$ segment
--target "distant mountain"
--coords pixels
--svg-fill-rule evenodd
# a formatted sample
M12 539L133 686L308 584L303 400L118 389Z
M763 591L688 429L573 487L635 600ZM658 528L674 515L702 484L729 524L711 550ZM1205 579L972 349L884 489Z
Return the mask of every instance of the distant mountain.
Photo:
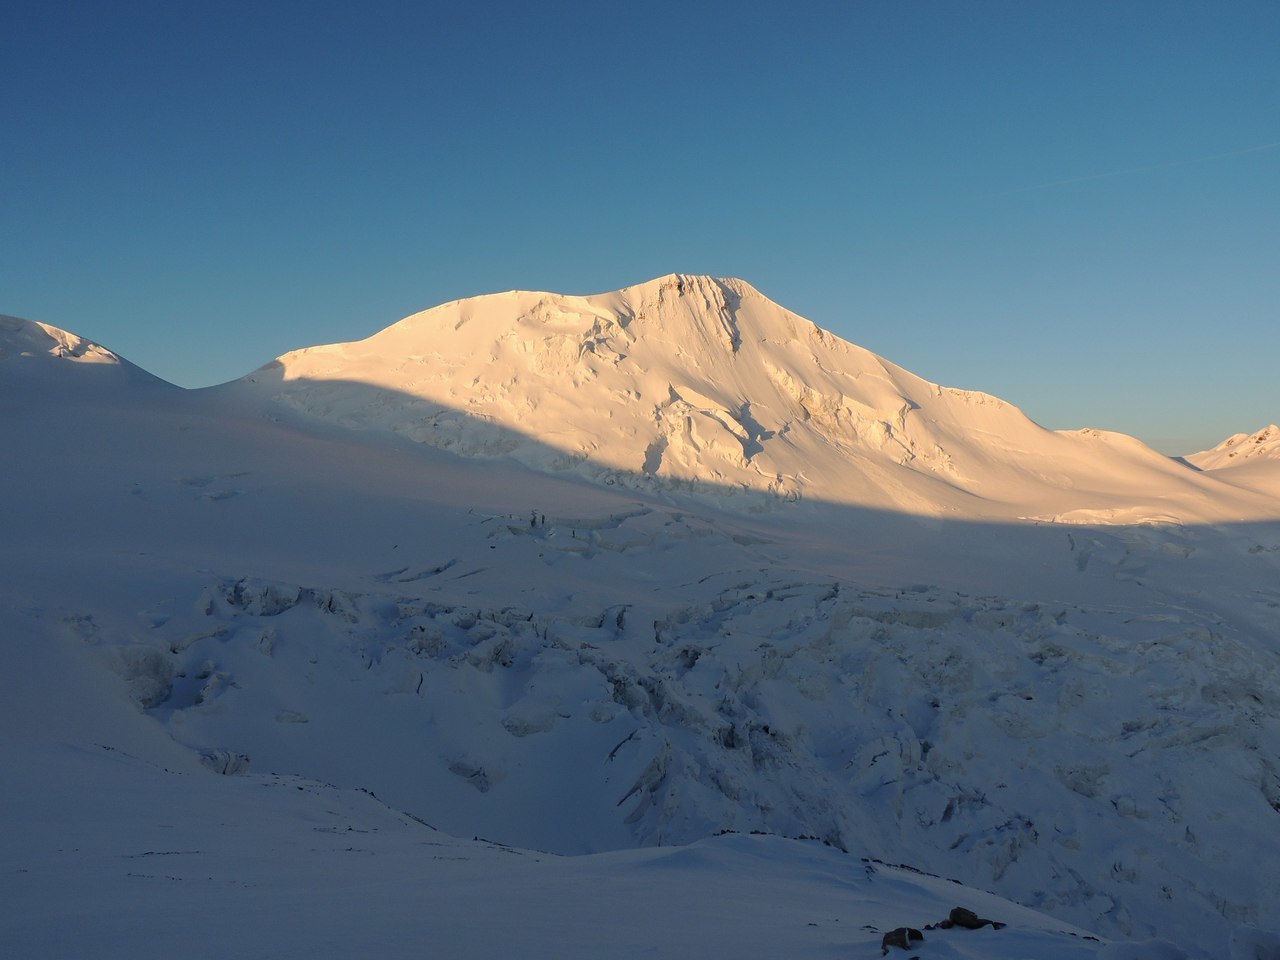
M1273 424L1253 434L1239 433L1230 437L1211 449L1187 456L1187 461L1204 470L1212 470L1236 466L1261 460L1280 460L1280 427Z
M1092 430L1061 432L1040 428L1015 407L990 395L938 386L841 339L773 302L742 280L671 275L612 293L585 297L521 291L459 300L416 314L362 341L296 350L220 391L257 396L353 428L386 431L470 457L510 457L543 471L573 471L598 482L642 489L692 490L752 506L805 499L940 516L1098 520L1189 519L1201 516L1215 483L1125 435Z

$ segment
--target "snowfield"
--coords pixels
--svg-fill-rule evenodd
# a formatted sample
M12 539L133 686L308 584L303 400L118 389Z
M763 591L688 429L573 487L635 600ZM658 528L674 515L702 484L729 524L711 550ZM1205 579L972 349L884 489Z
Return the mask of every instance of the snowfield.
M1265 431L1179 462L1115 433L1044 431L1003 400L932 385L786 311L741 281L676 275L600 297L510 293L441 305L359 343L298 350L230 385L183 392L64 330L11 318L0 320L0 427L9 468L0 474L5 780L0 942L12 956L125 957L178 936L196 956L389 956L751 956L878 957L886 931L921 928L920 957L1278 957L1280 947L1280 469ZM958 905L1009 925L928 930ZM1243 465L1217 454L1228 447L1261 451Z

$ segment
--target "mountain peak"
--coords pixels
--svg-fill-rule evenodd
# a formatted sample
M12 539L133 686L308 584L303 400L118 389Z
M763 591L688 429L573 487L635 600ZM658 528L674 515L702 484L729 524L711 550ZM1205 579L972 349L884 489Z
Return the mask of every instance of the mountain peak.
M1203 470L1212 470L1260 460L1280 460L1280 426L1272 424L1252 434L1238 433L1228 438L1213 448L1188 456L1186 460Z
M672 273L623 289L627 291L648 291L673 290L678 294L714 293L727 294L739 298L743 298L748 296L763 297L751 284L739 278L733 277L717 277L709 275Z

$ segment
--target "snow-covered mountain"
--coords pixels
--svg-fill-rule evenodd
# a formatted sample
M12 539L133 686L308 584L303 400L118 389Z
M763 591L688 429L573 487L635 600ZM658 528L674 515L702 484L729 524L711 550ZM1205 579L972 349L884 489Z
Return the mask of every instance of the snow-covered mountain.
M1267 496L1280 497L1280 428L1271 425L1251 435L1242 433L1234 435L1214 448L1183 458L1189 463L1217 479L1224 480L1237 487L1254 490Z
M353 427L391 432L467 456L510 457L541 470L577 472L596 481L642 489L683 488L752 506L805 499L929 515L969 517L1066 516L1078 520L1200 519L1217 506L1216 485L1126 436L1093 430L1054 432L1037 426L1013 406L987 394L940 387L833 335L774 303L742 280L674 274L614 293L584 297L518 291L449 303L410 317L363 341L295 350L224 391L255 393L309 414Z
M1253 434L1237 433L1211 449L1184 458L1204 470L1210 470L1236 466L1256 460L1280 460L1280 427L1273 424Z
M890 921L890 885L868 888L862 856L960 879L970 888L955 903L995 912L983 888L1057 918L1024 923L1033 940L945 941L951 956L1178 956L1173 947L1111 947L1064 934L1070 924L1111 939L1168 939L1197 957L1265 958L1278 941L1280 890L1280 500L1263 486L1163 459L1128 437L1043 431L1001 401L933 386L792 316L739 282L676 276L597 298L510 293L437 307L358 344L301 351L221 389L181 391L68 334L18 320L0 324L0 505L0 624L5 806L20 821L4 842L0 932L7 943L67 945L45 956L81 955L97 930L59 940L35 926L65 912L47 900L76 876L80 915L109 923L134 896L198 921L210 899L238 911L237 884L272 889L265 904L302 902L316 874L371 856L404 882L502 890L558 917L546 894L620 870L624 885L591 903L669 903L675 891L735 881L772 857L812 900L848 896L876 906L800 920L802 898L784 898L782 936L756 936L760 954L879 954L879 934L834 924L915 925L932 917L922 906ZM327 893L302 914L323 925L334 896L355 898L375 931L397 924L373 880ZM816 858L775 841L706 840L724 831L821 838L833 846ZM505 848L447 839L446 833L555 853L511 880ZM739 941L688 922L673 927L708 950ZM402 840L441 858L431 870L390 853ZM122 957L153 933L115 920ZM496 956L520 940L514 928L470 953ZM661 861L645 847L696 844ZM772 910L760 892L742 895L752 912ZM360 798L369 789L400 815Z

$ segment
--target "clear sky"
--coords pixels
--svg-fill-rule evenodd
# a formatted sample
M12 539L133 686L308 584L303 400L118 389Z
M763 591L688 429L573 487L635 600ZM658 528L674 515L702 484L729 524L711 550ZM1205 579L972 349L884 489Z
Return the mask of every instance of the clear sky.
M200 386L238 377L290 348L364 337L410 313L456 298L516 288L595 294L671 272L740 276L788 308L932 381L997 393L1049 428L1101 427L1133 434L1167 453L1187 453L1280 419L1280 3L1275 0L848 0L844 2L390 2L338 3L9 0L0 7L0 310L84 334L181 386Z

